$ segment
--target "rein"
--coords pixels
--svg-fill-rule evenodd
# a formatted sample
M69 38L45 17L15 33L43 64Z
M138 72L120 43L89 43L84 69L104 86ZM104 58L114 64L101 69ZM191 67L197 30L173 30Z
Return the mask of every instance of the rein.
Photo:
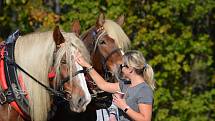
M61 89L60 91L54 90L54 89L47 86L42 83L30 74L19 65L13 60L6 56L7 57L5 57L8 62L13 65L19 69L24 73L27 75L41 86L45 88L45 89L53 94L53 96L61 97L63 99L67 101L69 101L65 98L64 93ZM60 89L64 88L63 87L63 84L69 81L70 77L69 76L67 77L62 80L62 85L61 83ZM76 72L75 73L72 77L74 77L81 73L86 73L86 70L80 70Z
M63 89L63 85L67 82L69 81L70 77L71 76L68 76L63 79L61 84L60 85L60 89L62 90ZM74 77L81 73L86 73L86 70L80 70L76 72L75 73L72 77ZM66 98L65 100L67 100Z
M30 74L19 65L12 59L6 54L4 57L6 62L13 66L17 67L19 69L24 73L27 75L37 83L41 86L45 88L45 89L53 94L53 95L58 96L64 98L63 94L62 93L51 88L45 85L38 80ZM8 51L4 52L7 53L7 52ZM6 44L5 46L7 46Z
M58 96L64 98L64 97L62 93L51 88L45 85L38 80L26 71L15 62L12 60L9 59L11 58L6 57L6 60L10 63L17 67L19 69L24 73L27 75L41 86L45 88L45 89L53 94L53 95Z

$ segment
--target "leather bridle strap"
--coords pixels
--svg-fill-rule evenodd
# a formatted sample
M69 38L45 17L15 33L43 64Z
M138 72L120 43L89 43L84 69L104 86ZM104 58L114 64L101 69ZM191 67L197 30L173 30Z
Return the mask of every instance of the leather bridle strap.
M94 30L92 34L93 38L94 41L93 41L95 45L94 48L93 52L95 52L96 51L98 42L101 37L102 36L108 33L105 32L107 31L103 31L102 32L103 28L104 27L100 28L99 29L95 31ZM108 76L108 71L106 63L111 56L118 51L121 51L121 48L117 48L115 49L110 53L109 53L107 57L104 57L104 61L102 61L102 68L104 72L104 75L105 79L109 80L108 79L109 75Z
M72 77L74 77L81 73L86 73L86 70L80 70L76 72L75 73ZM61 84L61 86L65 83L69 81L70 77L71 76L66 76L68 77L64 78Z
M22 71L24 73L27 75L36 82L43 87L48 91L52 93L53 95L58 96L64 98L64 95L60 92L53 89L45 85L39 81L34 77L31 75L21 67L14 61L9 58L10 57L5 56L6 61L7 61L11 64L12 64Z

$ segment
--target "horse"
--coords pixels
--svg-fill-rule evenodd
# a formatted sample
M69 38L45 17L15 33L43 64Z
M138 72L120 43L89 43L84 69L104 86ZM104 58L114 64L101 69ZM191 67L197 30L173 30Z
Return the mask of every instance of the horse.
M53 104L52 97L59 97L69 103L68 108L72 111L76 112L80 112L85 111L87 106L91 100L90 94L88 90L84 76L82 67L74 61L74 56L77 49L89 60L89 54L85 47L83 43L76 35L76 33L68 33L60 31L59 27L55 27L54 31L41 32L37 32L22 36L15 37L14 35L8 39L2 48L1 57L0 67L4 69L4 64L1 63L7 63L10 59L9 67L11 65L15 67L14 71L18 82L11 83L7 83L10 84L5 86L5 82L3 82L5 76L0 76L1 87L0 88L0 97L4 97L5 100L1 100L0 111L0 121L16 121L21 120L45 121L48 119L48 115L51 109L51 104ZM12 47L14 51L12 54L14 58L8 59L8 56L3 56L3 54L8 55L7 49ZM11 89L9 94L15 90L15 95L12 101L6 98L11 95L4 92L9 92L10 87L16 87ZM48 75L50 71L54 71L54 76L52 80L48 79ZM26 105L24 111L21 106ZM1 69L0 73L2 74L4 70ZM16 106L12 105L12 103L16 103ZM20 104L17 102L22 101ZM9 78L11 76L6 76Z
M120 26L123 24L124 20L124 16L120 16L115 22L111 20L105 20L105 18L104 14L100 14L97 20L96 25L92 27L88 30L82 35L81 34L81 39L84 43L90 53L93 67L106 79L109 80L108 75L109 77L108 73L110 72L111 76L117 75L118 67L119 63L120 65L122 61L123 50L124 51L128 48L130 44L130 40L129 39Z
M116 21L105 19L105 17L103 13L101 13L98 18L96 22L95 26L92 27L83 34L82 33L81 39L84 43L90 53L92 61L92 64L95 70L106 80L110 82L118 82L120 78L119 77L119 66L122 62L122 56L124 53L124 51L128 49L130 45L130 41L128 37L122 29L121 26L123 25L124 21L124 16L122 15L118 17ZM94 85L88 88L91 90L95 90L90 92L92 93L93 91L95 96L92 100L88 107L96 107L96 109L105 109L109 107L112 103L112 95L99 90L95 84L93 84ZM93 80L87 82L89 83L90 82L92 84Z
M124 17L123 15L117 18L116 22L115 22L111 20L106 20L104 14L100 14L96 22L97 23L81 35L81 39L84 43L88 51L89 51L92 64L95 70L100 74L108 81L113 82L117 82L119 78L118 75L118 70L119 66L122 62L122 58L123 52L124 51L129 48L130 42L129 38L127 36L121 27L124 21ZM59 108L60 111L57 111L55 117L55 121L62 119L62 120L67 121L77 120L82 121L96 121L96 109L102 109L107 108L111 105L112 101L112 95L108 93L106 93L98 89L95 83L90 79L89 75L85 75L87 80L88 86L89 91L90 91L92 96L92 100L90 104L87 106L87 110L84 112L80 113L76 113L69 111L65 111L67 110L66 106L64 109ZM74 30L78 33L80 33L80 24L77 20L76 25L78 29Z

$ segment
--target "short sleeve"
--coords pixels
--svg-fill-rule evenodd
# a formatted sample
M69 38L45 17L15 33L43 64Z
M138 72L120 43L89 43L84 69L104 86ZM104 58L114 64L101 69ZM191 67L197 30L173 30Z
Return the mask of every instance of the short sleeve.
M140 88L140 90L137 97L137 103L139 104L140 103L149 104L153 104L153 92L150 87L147 86L143 86L145 87Z

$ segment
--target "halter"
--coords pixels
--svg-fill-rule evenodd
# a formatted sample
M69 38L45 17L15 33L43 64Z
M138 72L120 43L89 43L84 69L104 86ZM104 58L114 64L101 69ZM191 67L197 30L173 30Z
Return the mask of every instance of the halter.
M96 106L95 108L99 109L104 108L108 108L112 103L112 94L105 92L99 89L98 88L97 86L90 76L87 74L86 76L85 74L86 81L87 79L88 86L90 90L89 90L91 94L92 99L92 103L97 104L94 106ZM96 30L93 28L90 29L89 32L85 33L81 38L83 41L87 37L88 33L91 35L93 42L90 43L94 46L92 46L90 44L90 48L89 50L91 55L95 53L98 46L100 40L102 36L108 35L106 31L105 32L104 27L100 27L100 28ZM104 76L105 80L111 80L113 78L113 74L109 71L106 64L109 59L112 55L118 51L122 51L121 50L120 48L117 48L113 50L105 57L103 55L102 61L101 59L102 69Z
M70 81L70 76L66 76L68 77L63 78L61 83L58 89L58 90L64 94L65 95L66 94L72 95L69 93L71 92L64 89L64 84ZM76 71L74 75L73 74L72 78L78 75L78 74L85 73L86 73L86 70L83 69L83 70ZM65 101L69 101L69 99L68 99L64 96L64 98L63 98Z
M70 81L70 75L68 75L68 76L63 78L60 83L59 86L58 88L57 86L57 90L61 90L59 91L61 92L65 95L66 94L70 94L70 92L64 89L64 84ZM85 73L86 73L86 70L82 69L84 70L79 70L75 72L72 76L72 78L78 75L78 74ZM62 45L58 45L55 52L54 53L55 57L57 52L61 47L62 46L66 46L64 45L60 44ZM63 59L59 62L62 64L67 64L66 59ZM75 48L77 49L78 48L75 44L71 43L68 44L70 44ZM64 98L64 100L69 101L68 99ZM56 60L54 60L53 65L55 61ZM64 42L63 44L65 44Z
M112 103L112 95L109 93L99 90L96 85L94 81L88 76L90 75L86 75L86 77L85 77L88 83L88 85L91 90L92 102L94 103L96 107L94 107L100 109L103 108L108 108ZM102 71L104 75L104 79L109 81L112 80L113 76L112 72L109 71L107 67L107 62L112 55L118 51L122 51L121 50L120 48L117 48L113 50L105 57L104 55L101 61L102 67ZM103 36L108 35L106 31L105 31L103 27L98 28L100 29L94 30L93 30L91 34L93 39L93 51L91 51L91 54L95 53L97 48L100 40ZM85 38L84 35L83 38Z
M104 73L105 79L105 80L109 80L110 79L110 75L113 76L113 74L108 70L107 65L106 63L111 56L118 51L122 51L121 50L120 48L115 48L117 49L112 50L108 55L107 57L103 57L104 59L102 61L102 69ZM95 43L93 53L95 53L98 46L98 44L100 40L101 37L105 35L107 35L107 33L104 29L104 27L101 27L95 31L92 32L93 39L93 43Z

